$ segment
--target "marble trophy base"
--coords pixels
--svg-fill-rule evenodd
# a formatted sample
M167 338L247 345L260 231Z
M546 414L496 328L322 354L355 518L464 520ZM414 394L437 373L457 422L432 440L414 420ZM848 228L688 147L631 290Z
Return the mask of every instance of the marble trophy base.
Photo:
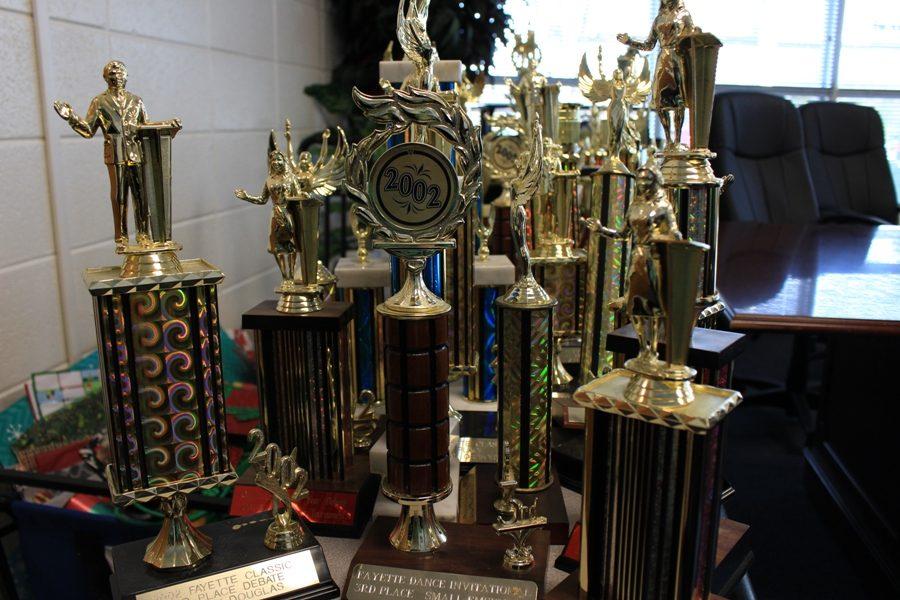
M117 600L184 600L202 597L214 598L295 599L311 600L340 598L340 590L332 579L321 547L311 533L303 525L306 541L302 549L283 552L269 550L263 543L267 528L271 522L271 512L267 512L247 517L219 522L203 527L202 531L212 538L216 551L195 569L173 573L154 570L143 563L143 556L148 540L140 540L113 547L111 551L112 575L110 580L112 597Z
M459 575L456 580L466 581L473 577L485 577L501 579L533 589L537 585L537 595L532 598L542 597L550 536L546 530L533 531L528 541L533 550L535 562L530 569L513 571L502 566L505 550L513 546L509 536L498 536L491 526L444 523L448 541L432 553L417 554L398 551L391 546L388 538L396 519L378 516L374 521L351 563L343 597L348 599L397 597L426 599L427 591L406 591L402 585L393 592L374 590L372 594L360 594L355 583L361 579L354 576L361 565L368 565L365 570L377 572L379 567L404 569L421 572L420 576L446 581L455 577L442 578L441 573ZM441 583L434 583L430 589L448 593L434 598L456 598L479 597L474 592L456 591L440 588ZM525 595L512 593L508 597L529 598Z

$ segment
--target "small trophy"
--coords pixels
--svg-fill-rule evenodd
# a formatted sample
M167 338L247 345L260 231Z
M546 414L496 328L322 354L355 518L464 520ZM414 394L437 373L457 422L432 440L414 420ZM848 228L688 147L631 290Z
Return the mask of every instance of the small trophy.
M656 582L654 597L676 599L708 597L718 530L724 419L742 399L738 392L691 382L697 371L686 365L697 309L697 283L706 245L682 239L658 169L652 162L637 171L635 198L629 206L625 226L618 230L595 224L596 231L615 240L630 240L631 251L626 294L613 302L616 309L625 309L638 337L639 354L618 368L576 390L574 400L590 410L587 419L580 590L583 597L605 597L605 589L620 589L624 598L642 594L636 586L645 581ZM614 534L627 524L632 534L626 538ZM635 580L632 564L640 564L640 577ZM666 342L662 359L657 350L658 342ZM625 544L632 544L628 556L624 552ZM620 468L624 464L639 465L631 469Z
M496 207L492 204L487 206L483 207L483 214L481 218L481 222L476 227L477 234L480 241L478 255L480 261L487 261L490 254L489 241L494 229L496 216Z
M348 160L346 189L358 201L357 212L361 222L372 227L375 248L383 248L405 264L406 278L400 290L377 307L385 322L385 348L388 473L382 487L386 496L402 504L401 517L390 536L391 544L400 551L425 552L438 548L447 537L434 515L433 503L448 496L452 488L449 472L449 391L448 314L452 307L426 287L422 275L426 259L437 251L454 246L452 237L481 188L481 136L459 104L447 101L442 94L413 87L406 91L388 88L385 96L370 96L354 89L354 100L380 127L353 147ZM406 142L382 151L389 138L412 127L441 136L454 149L456 165L434 146L419 142Z
M525 205L537 193L544 173L541 128L539 120L532 131L531 150L514 183L513 237L517 247L523 275L496 303L498 314L498 329L497 376L499 405L498 448L498 464L503 465L499 476L513 479L519 492L535 492L548 488L553 480L550 464L550 449L552 378L550 367L553 363L554 351L552 340L552 315L557 302L538 283L532 275L531 258L526 242L526 222Z
M188 492L233 483L236 478L228 459L216 287L225 275L202 259L179 260L175 252L182 247L171 239L171 141L181 127L179 119L151 124L141 99L125 89L127 71L120 61L110 61L102 71L109 88L92 99L85 119L78 117L67 103L55 102L55 110L79 134L89 139L100 128L104 136L104 160L109 170L114 213L116 252L125 256L123 265L85 270L83 278L93 298L104 396L107 403L111 461L105 472L113 501L119 504L160 500L164 517L161 532L147 548L142 561L162 571L192 568L212 554L212 539L192 526L185 513ZM128 199L133 209L136 232L133 242L128 235Z
M530 506L515 498L510 499L511 511L509 515L499 514L493 528L497 534L510 536L514 542L513 548L507 549L504 554L503 566L508 569L515 570L524 570L529 569L536 563L532 548L527 543L528 538L533 531L546 525L548 519L537 514L538 499L536 497ZM516 484L512 479L511 481L501 482L501 486L514 489Z
M299 521L295 519L293 503L307 496L309 492L306 488L308 473L296 463L296 449L288 456L282 456L281 449L275 444L265 444L265 436L261 429L256 428L249 432L248 439L253 445L249 460L256 470L255 484L272 494L272 510L273 520L267 529L264 541L265 546L271 550L288 551L299 549L305 543L305 533Z

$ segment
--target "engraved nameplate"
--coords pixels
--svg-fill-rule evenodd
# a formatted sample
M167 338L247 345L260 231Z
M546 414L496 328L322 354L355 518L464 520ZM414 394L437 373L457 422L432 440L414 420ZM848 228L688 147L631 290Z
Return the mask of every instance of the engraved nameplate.
M311 550L305 550L234 569L205 576L164 588L138 594L134 600L228 600L250 598L255 600L278 597L284 594L320 583Z
M535 600L539 597L537 584L531 581L462 575L440 572L422 571L364 564L360 564L355 567L345 589L347 600L361 600L395 598L415 600Z

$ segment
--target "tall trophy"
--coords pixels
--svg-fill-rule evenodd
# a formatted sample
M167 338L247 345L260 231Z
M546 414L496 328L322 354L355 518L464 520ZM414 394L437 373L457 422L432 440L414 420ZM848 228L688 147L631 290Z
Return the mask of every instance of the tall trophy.
M628 54L621 57L611 79L606 78L600 63L599 77L594 78L584 55L579 70L579 88L585 97L595 103L607 101L607 138L604 144L605 156L599 168L590 175L590 189L589 214L586 223L590 232L587 247L587 274L585 310L582 333L584 346L581 354L580 383L584 385L613 367L613 355L606 350L606 336L621 320L609 307L609 302L622 296L625 286L626 252L622 245L610 242L597 231L597 226L604 225L614 228L621 228L634 190L634 176L628 165L638 154L640 140L630 117L634 106L643 102L650 93L649 63L644 59L642 71L637 75L632 72L635 57Z
M498 449L498 465L504 465L505 469L498 469L498 478L515 481L514 489L520 493L544 490L552 484L550 432L551 428L550 410L552 389L551 365L553 361L552 316L556 301L536 281L531 270L531 260L527 242L525 205L538 190L543 173L543 153L540 122L536 120L532 136L531 152L514 184L513 234L523 266L523 274L506 294L496 300L498 319L497 375L499 404ZM500 513L510 512L509 503L500 499L494 505Z
M520 122L517 117L502 115L492 118L488 116L488 122L492 129L483 138L484 154L484 166L486 178L501 185L501 194L491 202L495 212L495 225L490 241L490 251L495 254L504 254L516 263L516 250L513 245L510 231L511 215L512 183L518 173L516 162L526 149L520 130Z
M329 147L330 131L325 131L317 161L307 152L295 153L287 124L284 151L278 146L274 131L269 136L267 159L269 174L258 197L238 188L236 198L261 206L271 200L272 206L268 249L275 259L282 277L277 300L265 300L242 315L242 327L256 331L258 382L262 420L267 437L280 446L297 448L299 465L308 472L310 494L303 504L312 526L320 532L359 532L368 520L378 490L365 465L355 464L352 411L356 402L354 358L350 348L354 314L351 304L328 299L332 276L318 262L320 207L343 181L347 146L340 128L336 145Z
M677 599L708 598L717 542L725 418L742 399L738 392L692 382L697 371L686 365L697 311L697 283L707 245L682 239L673 210L662 187L662 174L652 163L637 171L635 196L628 210L625 224L620 230L599 225L598 231L613 240L631 242L626 295L615 302L615 308L626 311L638 338L638 355L618 368L577 389L574 400L590 410L587 419L579 585L581 598L639 597ZM662 358L657 346L665 342ZM628 536L617 535L627 527Z
M699 285L699 298L705 309L700 319L709 318L724 310L716 286L716 271L719 221L719 201L722 189L730 177L716 178L709 161L715 156L708 148L718 54L722 44L715 36L696 27L682 0L663 0L647 41L636 40L625 34L619 34L618 40L636 50L651 51L659 43L659 51L653 84L651 105L656 112L664 129L666 144L659 154L666 190L676 211L682 231L688 238L709 245L710 249L704 260ZM686 109L689 113L689 144L682 143L682 132Z
M192 526L185 513L188 492L231 483L236 479L227 452L216 285L225 277L220 271L202 259L181 259L176 255L181 246L171 239L171 142L181 127L180 121L150 122L141 98L126 90L127 71L120 61L109 61L102 73L109 88L92 99L85 118L80 118L66 102L53 103L57 113L80 135L90 139L100 128L104 137L104 159L110 174L116 252L124 257L123 265L88 269L83 278L93 298L104 396L107 408L111 463L105 469L111 495L117 505L160 500L164 517L162 529L143 554L143 561L160 571L192 568L212 554L212 539ZM128 204L134 211L135 239L128 234Z
M481 136L459 104L449 102L439 93L413 87L406 91L391 89L384 96L369 96L354 89L354 100L380 127L353 147L348 161L347 190L358 202L358 219L372 227L375 248L383 248L405 263L406 278L400 290L376 308L384 319L385 347L388 474L383 484L384 494L402 504L401 516L389 539L396 549L412 552L428 552L440 546L447 537L435 518L432 504L450 494L452 487L449 475L449 356L447 343L449 305L427 288L421 276L428 256L454 245L452 236L481 186ZM444 153L428 143L412 142L396 145L379 155L390 136L414 126L437 133L453 147L456 159L455 168Z

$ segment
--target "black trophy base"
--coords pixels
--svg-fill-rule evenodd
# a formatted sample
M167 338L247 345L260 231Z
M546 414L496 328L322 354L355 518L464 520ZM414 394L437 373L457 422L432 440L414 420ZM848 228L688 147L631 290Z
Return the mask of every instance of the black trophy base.
M548 521L544 529L550 532L550 545L561 545L566 544L569 534L569 523L560 483L555 469L553 469L553 483L545 489L537 492L516 493L516 497L528 506L537 499L538 503L537 512L542 516L546 517ZM479 464L476 470L476 523L489 525L497 521L497 513L493 506L494 501L499 497L500 488L497 483L497 466L493 464Z
M374 520L351 563L348 573L348 585L344 588L350 588L357 565L405 569L432 573L446 573L464 576L490 578L535 583L538 589L538 597L542 597L549 549L549 532L542 530L534 531L527 540L532 549L535 559L534 565L525 571L506 569L502 564L506 548L512 548L513 543L510 537L497 535L492 527L484 525L468 525L456 523L441 523L447 533L447 542L432 553L414 553L397 551L391 544L388 537L397 521L394 517L381 516ZM414 598L419 596L409 591L402 591L400 597ZM434 598L446 597L435 593ZM345 589L345 599L349 592Z
M246 517L218 522L201 528L213 540L213 554L193 569L175 572L157 571L143 562L145 549L150 539L127 543L112 548L112 567L111 586L113 598L117 600L161 600L239 598L291 600L312 600L338 598L341 592L332 579L321 547L307 529L308 543L300 550L281 552L269 550L263 543L266 530L271 522L271 512Z

